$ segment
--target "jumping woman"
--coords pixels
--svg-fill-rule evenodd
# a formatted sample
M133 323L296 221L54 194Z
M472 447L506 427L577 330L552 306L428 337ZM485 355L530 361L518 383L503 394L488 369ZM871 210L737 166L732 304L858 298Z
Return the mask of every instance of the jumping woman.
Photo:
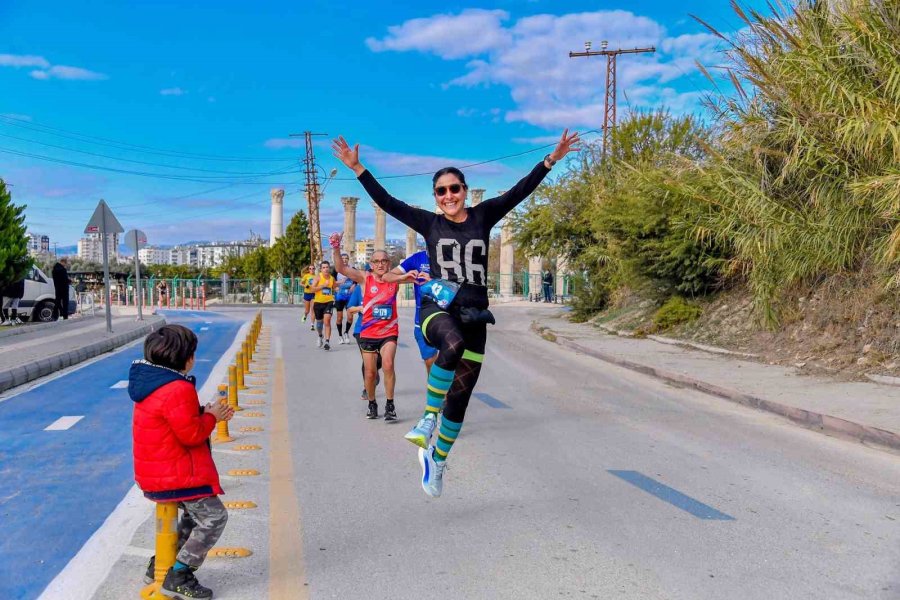
M480 373L485 350L488 322L493 323L493 317L488 310L487 280L488 250L491 230L500 220L533 192L555 164L571 151L578 150L579 136L565 130L554 150L535 166L530 173L504 194L473 207L466 207L467 187L464 174L455 167L443 168L433 175L433 193L437 206L443 214L413 207L391 196L359 161L359 144L351 147L343 137L334 140L332 147L335 157L353 171L369 195L380 208L424 237L429 258L431 280L424 286L420 316L422 331L428 344L438 349L438 356L429 372L424 416L405 437L419 447L419 461L423 470L422 487L429 496L438 497L442 491L442 479L447 457L461 430L469 400ZM430 442L442 407L446 401L435 445ZM417 280L417 273L406 273L410 281Z

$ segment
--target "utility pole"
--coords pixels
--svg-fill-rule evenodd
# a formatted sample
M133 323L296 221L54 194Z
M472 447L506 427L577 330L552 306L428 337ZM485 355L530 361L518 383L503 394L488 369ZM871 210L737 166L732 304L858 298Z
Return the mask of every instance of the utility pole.
M604 102L604 113L602 155L607 156L611 131L616 125L616 108L617 98L616 73L617 55L624 54L653 53L656 51L655 47L644 48L622 49L608 50L608 42L604 40L601 44L601 51L591 51L591 41L585 42L585 52L569 52L569 58L579 57L606 56L607 60L606 81L606 86Z
M301 134L290 134L290 137L298 137L303 134L305 140L306 156L304 160L306 180L305 192L308 202L309 230L309 237L311 249L311 263L317 265L322 259L319 210L320 193L312 141L313 136L324 136L328 134L307 131Z

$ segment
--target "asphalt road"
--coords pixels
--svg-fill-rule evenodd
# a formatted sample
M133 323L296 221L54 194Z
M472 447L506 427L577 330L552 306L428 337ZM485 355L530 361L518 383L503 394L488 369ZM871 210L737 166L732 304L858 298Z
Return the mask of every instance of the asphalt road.
M302 551L293 558L311 598L634 598L699 599L900 598L900 460L894 455L798 428L776 418L654 380L556 347L528 332L529 308L496 308L478 392L489 396L473 397L461 435L450 456L443 498L430 500L420 488L416 448L401 437L421 414L425 377L405 314L402 323L396 399L399 423L365 420L357 346L335 345L330 353L316 348L314 335L289 311L267 311L275 345L283 352L293 474L302 532Z

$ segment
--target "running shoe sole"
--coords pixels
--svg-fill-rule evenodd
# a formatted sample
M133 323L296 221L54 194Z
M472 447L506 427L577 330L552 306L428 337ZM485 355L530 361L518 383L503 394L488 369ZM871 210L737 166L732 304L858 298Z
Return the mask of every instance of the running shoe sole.
M411 431L404 435L405 439L409 441L423 450L427 450L428 446L428 441L426 437L413 431Z

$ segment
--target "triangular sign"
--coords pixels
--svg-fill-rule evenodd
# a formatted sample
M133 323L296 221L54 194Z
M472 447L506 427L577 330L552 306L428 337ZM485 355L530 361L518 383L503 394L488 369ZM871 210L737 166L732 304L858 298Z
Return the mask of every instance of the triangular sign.
M123 233L124 229L103 199L101 199L83 233L102 233L103 220L105 215L106 225L106 234L117 233Z

